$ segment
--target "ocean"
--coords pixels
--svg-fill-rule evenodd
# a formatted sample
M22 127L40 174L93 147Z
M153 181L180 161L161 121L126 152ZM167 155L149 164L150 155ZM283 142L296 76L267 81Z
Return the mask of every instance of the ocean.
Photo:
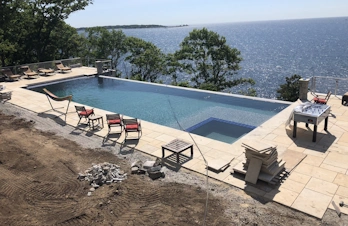
M258 97L271 98L276 98L276 92L280 84L285 84L285 77L289 77L296 73L304 78L309 78L313 76L327 76L341 78L348 78L348 17L342 17L340 18L304 19L296 20L271 21L253 22L247 22L216 24L193 25L185 27L159 28L137 29L124 29L123 32L128 36L134 36L153 43L165 53L172 53L180 48L180 44L187 35L194 29L199 29L205 27L209 30L216 32L221 36L225 37L229 45L240 50L243 60L240 64L242 68L235 77L253 78L256 83L253 88L256 89ZM336 84L334 80L323 79L320 83L316 85L316 91L325 93L329 90L334 91ZM339 84L337 95L348 91L348 81ZM167 84L171 83L171 78L169 76L160 78ZM189 80L190 77L183 74L179 80ZM234 88L228 91L234 93L238 93L240 88Z

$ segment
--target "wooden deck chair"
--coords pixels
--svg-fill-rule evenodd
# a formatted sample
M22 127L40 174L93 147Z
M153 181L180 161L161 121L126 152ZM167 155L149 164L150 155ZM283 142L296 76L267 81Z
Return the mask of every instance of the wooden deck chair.
M53 69L49 68L48 69L44 68L38 68L38 72L42 75L49 76L47 75L52 75L55 71Z
M108 132L106 136L108 136L110 133L112 127L120 127L120 133L122 133L123 129L123 124L122 120L123 118L121 114L115 113L117 114L106 114L106 118L108 126Z
M2 74L5 75L6 78L12 81L19 80L21 77L21 75L15 74L13 74L11 70L8 68L4 68L2 69L1 70Z
M313 101L318 104L327 104L328 101L332 93L333 92L329 91L328 92L325 98L323 98L316 94L312 93L312 95L314 95Z
M64 66L62 63L63 62L57 62L55 63L57 70L58 70L63 73L63 72L70 71L71 71L71 68L69 67Z
M88 124L89 124L89 120L88 119L90 115L94 115L94 109L87 109L83 106L76 106L75 104L75 108L79 118L79 120L77 124L79 124L82 118L86 118L84 119L88 120Z
M67 96L63 97L59 97L55 95L49 91L45 88L42 90L44 91L49 102L51 106L52 110L56 111L58 110L54 109L52 104L50 100L51 99L55 101L63 101L67 100L69 101L68 104L67 109L65 115L65 120L66 122L66 118L69 107L69 105L72 99L72 95Z
M39 76L39 74L31 70L29 66L22 66L21 69L22 73L28 77L29 78L35 76Z
M132 118L134 119L123 119L123 124L125 132L125 139L127 139L128 133L131 132L138 132L138 138L136 139L139 139L141 135L142 130L141 127L141 121L136 118Z

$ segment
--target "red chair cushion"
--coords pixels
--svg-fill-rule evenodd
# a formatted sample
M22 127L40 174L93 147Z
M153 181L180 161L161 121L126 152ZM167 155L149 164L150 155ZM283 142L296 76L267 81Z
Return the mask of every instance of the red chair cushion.
M314 101L317 103L324 103L324 105L327 101L324 99L319 99Z
M125 128L127 130L138 130L138 124L133 124L129 125L126 125Z
M79 112L81 113L78 113L83 116L87 116L93 113L93 110L91 109L88 110Z
M120 124L121 120L119 119L111 119L113 120L108 120L108 124Z

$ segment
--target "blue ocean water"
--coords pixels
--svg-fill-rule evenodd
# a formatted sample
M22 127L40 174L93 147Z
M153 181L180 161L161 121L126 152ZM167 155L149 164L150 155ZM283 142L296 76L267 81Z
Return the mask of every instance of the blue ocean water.
M140 38L153 43L166 53L172 53L179 49L180 44L187 35L195 28L199 29L204 27L225 37L229 45L240 50L243 58L241 65L242 68L235 77L253 78L256 82L255 88L259 97L272 98L276 98L276 91L279 87L279 85L285 83L285 77L289 77L294 74L298 74L305 78L316 76L329 76L341 78L348 78L348 17L337 18L307 19L296 20L249 22L232 23L220 24L211 24L182 27L139 29L124 29L123 32L128 36L132 36ZM328 89L334 90L335 86L335 80L325 80L316 86L317 90L326 93ZM338 94L348 92L347 86L339 87ZM167 77L162 79L166 83L171 83L171 78ZM179 79L184 80L189 80L189 76L184 75ZM230 91L237 94L239 88L235 88Z

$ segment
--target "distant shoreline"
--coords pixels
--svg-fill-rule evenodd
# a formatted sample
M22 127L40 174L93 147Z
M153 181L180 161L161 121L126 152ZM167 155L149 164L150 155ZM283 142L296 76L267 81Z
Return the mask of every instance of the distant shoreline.
M100 27L108 29L133 29L150 28L164 28L181 27L185 27L189 25L185 24L183 25L166 26L162 25L117 25L101 26L97 26L95 27ZM77 31L82 30L84 30L92 27L79 27L81 28L76 28Z

